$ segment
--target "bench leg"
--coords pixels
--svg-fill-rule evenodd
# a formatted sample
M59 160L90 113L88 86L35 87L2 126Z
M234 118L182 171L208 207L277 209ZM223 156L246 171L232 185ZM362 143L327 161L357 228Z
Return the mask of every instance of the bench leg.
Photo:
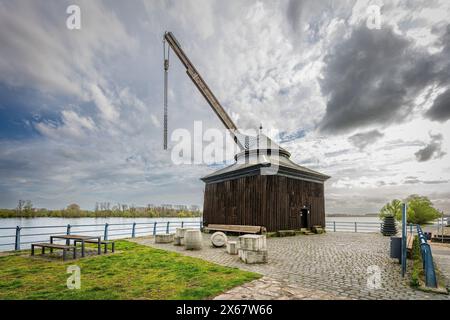
M45 254L45 247L42 247L42 254Z
M76 259L76 247L74 247L73 250L73 259Z
M116 243L112 242L112 253L114 253L115 249L115 244Z
M63 249L63 261L67 260L66 259L66 249Z
M104 252L106 255L107 251L107 245L105 242L104 247Z
M81 241L82 245L81 252L82 257L85 257L85 244L84 240Z
M101 255L101 250L102 252L101 247L101 243L99 238L98 242L97 246L98 244L98 249L97 247L98 251L98 255Z
M32 243L31 248L31 256L34 256L34 246Z

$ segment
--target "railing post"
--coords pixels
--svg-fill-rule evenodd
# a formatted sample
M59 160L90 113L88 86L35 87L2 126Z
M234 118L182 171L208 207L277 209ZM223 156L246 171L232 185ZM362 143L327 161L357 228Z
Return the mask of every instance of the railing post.
M20 250L20 235L21 227L19 226L16 227L15 242L15 249L16 251Z
M135 238L135 230L136 224L134 221L132 228L132 238Z
M333 229L335 233L336 231L336 221L333 221Z
M169 234L169 229L170 221L167 221L166 232L166 234Z
M71 234L71 226L69 223L67 226L66 234L69 235Z
M153 231L153 235L156 235L156 228L157 222L154 222Z
M108 228L109 224L107 223L105 223L104 234L104 240L108 240Z
M182 221L181 224L181 228L185 227L184 226L184 221Z
M355 234L357 231L357 222L356 221L354 222L355 228Z

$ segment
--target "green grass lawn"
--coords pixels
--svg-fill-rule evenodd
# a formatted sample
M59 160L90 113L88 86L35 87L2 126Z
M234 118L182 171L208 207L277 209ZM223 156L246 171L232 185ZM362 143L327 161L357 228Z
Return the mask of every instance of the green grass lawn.
M233 287L258 278L261 275L232 268L217 265L200 259L184 256L177 253L165 251L137 244L123 240L116 242L116 253L98 256L92 256L81 259L63 261L39 258L39 249L35 258L29 256L29 252L22 252L0 257L0 299L207 299ZM71 290L67 288L66 282L70 274L66 273L68 265L78 265L81 270L81 290Z

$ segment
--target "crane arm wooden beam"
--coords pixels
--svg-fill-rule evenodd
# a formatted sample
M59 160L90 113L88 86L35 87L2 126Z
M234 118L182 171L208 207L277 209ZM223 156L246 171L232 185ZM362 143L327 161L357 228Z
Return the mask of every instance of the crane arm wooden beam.
M194 83L200 92L214 111L221 121L230 132L235 142L239 147L242 151L244 148L243 144L239 140L237 136L238 132L237 127L221 105L220 103L194 66L181 48L178 42L174 36L171 32L167 32L164 34L164 38L180 60L185 67L187 74Z

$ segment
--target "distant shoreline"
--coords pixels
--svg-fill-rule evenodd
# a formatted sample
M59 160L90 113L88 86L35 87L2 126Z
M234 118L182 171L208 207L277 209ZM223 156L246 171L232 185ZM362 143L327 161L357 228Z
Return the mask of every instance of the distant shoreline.
M132 209L124 211L114 210L93 211L83 210L70 210L66 209L58 210L49 210L45 209L41 210L33 210L18 212L17 210L9 209L0 209L0 219L15 218L95 218L194 218L201 217L202 213L198 211L178 210L171 209L151 208L153 209L137 210Z

